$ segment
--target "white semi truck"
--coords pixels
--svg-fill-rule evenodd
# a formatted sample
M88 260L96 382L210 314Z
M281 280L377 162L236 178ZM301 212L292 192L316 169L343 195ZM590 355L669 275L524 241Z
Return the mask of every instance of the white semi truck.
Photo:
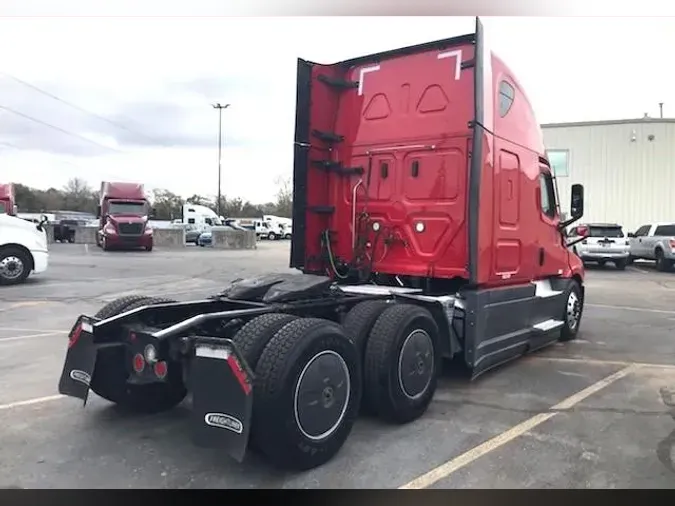
M0 214L0 285L16 285L24 282L31 273L41 273L47 270L48 263L48 242L45 227L48 218L43 217L40 222L36 223L6 214Z

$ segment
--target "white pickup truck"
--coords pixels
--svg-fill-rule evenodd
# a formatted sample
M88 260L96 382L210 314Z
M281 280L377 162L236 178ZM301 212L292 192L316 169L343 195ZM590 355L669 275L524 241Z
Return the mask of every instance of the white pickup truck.
M675 263L675 223L671 222L663 222L644 225L638 228L635 233L630 233L630 260L639 259L655 261L657 270L662 271L670 271Z
M47 269L48 263L48 242L45 228L46 218L39 223L29 221L5 214L0 214L0 285L14 285L24 282L32 272L41 273Z

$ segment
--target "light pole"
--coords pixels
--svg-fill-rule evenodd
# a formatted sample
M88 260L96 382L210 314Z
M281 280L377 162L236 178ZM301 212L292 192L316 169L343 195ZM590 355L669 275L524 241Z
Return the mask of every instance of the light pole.
M222 158L221 154L222 148L222 110L228 108L230 104L221 105L220 103L216 103L211 106L218 110L219 116L218 141L218 181L217 204L217 214L220 219L221 213L221 162Z

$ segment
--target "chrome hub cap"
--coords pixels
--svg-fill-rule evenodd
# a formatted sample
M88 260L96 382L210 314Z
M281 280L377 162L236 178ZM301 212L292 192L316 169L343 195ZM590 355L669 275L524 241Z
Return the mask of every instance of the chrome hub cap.
M301 372L296 386L294 398L294 410L296 423L301 433L310 440L316 441L326 439L338 430L345 416L349 404L351 393L350 374L347 364L339 354L331 350L326 350L319 353L309 360Z
M23 263L21 259L17 257L13 256L8 256L1 260L0 261L0 275L6 279L10 279L11 280L19 278L23 273L25 268Z
M420 397L425 393L429 386L434 372L434 356L433 343L431 338L427 332L421 329L416 329L409 334L404 342L399 356L398 373L399 385L404 395L410 399L416 399Z
M567 302L566 313L566 317L568 326L571 330L575 330L578 325L580 316L580 312L581 308L579 298L575 292L570 292Z

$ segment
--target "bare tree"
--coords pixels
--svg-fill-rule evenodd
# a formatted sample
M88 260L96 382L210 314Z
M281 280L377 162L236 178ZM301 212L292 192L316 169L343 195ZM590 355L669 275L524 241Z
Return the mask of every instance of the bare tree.
M279 189L276 195L276 201L274 205L276 209L276 214L283 217L292 217L292 206L293 202L292 185L290 178L280 176L275 181L279 188Z

